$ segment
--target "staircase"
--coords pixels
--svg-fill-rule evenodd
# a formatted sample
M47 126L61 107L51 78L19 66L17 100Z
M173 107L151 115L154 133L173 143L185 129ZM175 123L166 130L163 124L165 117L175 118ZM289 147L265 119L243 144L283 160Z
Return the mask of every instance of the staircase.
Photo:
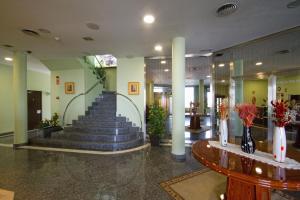
M79 116L77 120L73 120L72 126L65 127L62 133L53 134L52 138L46 138L38 137L30 139L30 143L34 145L67 148L83 149L92 150L113 151L133 148L143 144L143 132L141 132L139 127L133 126L132 122L127 121L126 117L116 116L116 96L115 92L103 92L103 94L96 99L88 109L85 114L85 116Z

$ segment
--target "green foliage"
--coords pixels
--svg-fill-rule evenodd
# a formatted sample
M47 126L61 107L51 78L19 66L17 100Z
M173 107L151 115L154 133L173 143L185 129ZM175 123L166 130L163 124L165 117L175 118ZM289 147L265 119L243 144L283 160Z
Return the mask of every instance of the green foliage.
M44 128L54 126L58 126L59 124L59 117L58 113L54 113L54 114L51 119L51 120L46 119L41 121L40 124L40 128Z
M162 135L165 133L166 119L166 114L162 107L161 107L157 105L151 105L149 109L149 119L147 127L148 129L149 135L157 135L161 136Z
M99 65L100 63L100 67L95 66L95 64L90 61L87 56L84 56L84 61L89 67L91 69L93 73L100 82L100 83L104 85L106 78L106 72L104 68L102 66L100 62Z

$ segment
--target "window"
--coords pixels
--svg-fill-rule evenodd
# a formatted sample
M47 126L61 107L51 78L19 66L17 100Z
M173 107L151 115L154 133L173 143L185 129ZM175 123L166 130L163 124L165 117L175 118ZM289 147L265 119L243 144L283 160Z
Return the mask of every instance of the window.
M194 102L194 87L185 87L185 108L190 108L190 102Z

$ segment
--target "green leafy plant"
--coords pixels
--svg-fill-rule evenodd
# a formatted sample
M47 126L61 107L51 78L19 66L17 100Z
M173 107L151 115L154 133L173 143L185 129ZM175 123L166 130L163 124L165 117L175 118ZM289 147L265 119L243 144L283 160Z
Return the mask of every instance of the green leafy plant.
M100 83L104 85L104 84L106 80L106 72L101 62L99 63L100 67L98 67L93 63L92 63L88 57L89 56L84 56L84 61L92 71L93 73L100 82Z
M163 108L158 105L151 105L149 109L149 113L148 130L149 135L156 135L160 136L164 134L165 133L166 115L165 110L164 112Z
M46 119L41 121L40 124L40 128L44 128L49 127L58 126L59 124L59 117L58 113L54 113L54 114L51 119L51 120Z

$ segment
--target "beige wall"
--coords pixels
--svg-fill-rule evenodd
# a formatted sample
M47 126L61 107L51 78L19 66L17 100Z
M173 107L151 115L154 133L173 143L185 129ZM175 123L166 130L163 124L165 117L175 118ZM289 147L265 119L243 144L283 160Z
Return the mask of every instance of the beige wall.
M0 133L10 132L14 132L14 117L13 98L12 73L13 67L11 66L0 64ZM50 118L51 114L50 109L51 111L51 106L50 101L51 97L50 90L50 74L42 73L28 70L27 75L27 89L29 90L42 91L42 118Z

